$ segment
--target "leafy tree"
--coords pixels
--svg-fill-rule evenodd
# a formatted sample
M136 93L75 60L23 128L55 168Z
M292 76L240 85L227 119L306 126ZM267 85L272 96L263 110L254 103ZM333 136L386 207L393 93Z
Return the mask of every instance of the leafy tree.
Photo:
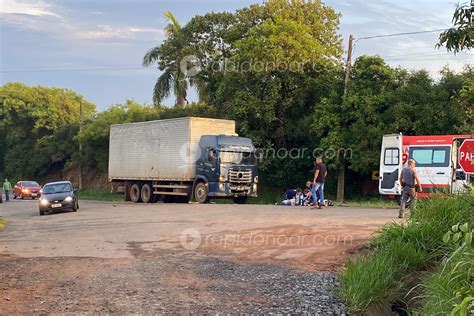
M176 96L176 105L181 107L185 105L187 101L186 97L188 88L188 82L180 62L184 56L181 49L185 45L181 30L181 26L171 12L167 11L165 15L170 22L167 27L167 39L161 46L155 47L147 52L143 59L143 66L150 66L154 64L158 64L158 68L163 72L156 82L153 93L153 101L157 105L173 91Z
M83 97L68 89L50 88L39 86L31 87L18 83L8 83L0 88L0 112L2 116L0 127L0 138L1 148L0 170L4 171L5 175L25 178L42 177L49 172L62 169L71 158L78 146L77 142L74 138L79 126L80 114L80 103L83 103L83 114L85 118L90 117L95 110L95 106L89 102L83 100Z
M474 1L471 0L471 3L458 4L453 15L452 24L453 22L453 27L440 34L437 47L445 46L448 51L453 51L455 54L463 50L469 50L474 47Z
M267 19L251 28L246 36L236 42L237 54L241 61L262 62L265 66L273 64L275 66L266 69L272 70L283 64L285 67L299 65L328 62L333 63L341 57L342 51L341 36L337 33L340 15L331 8L324 5L319 1L299 1L273 0L265 2L264 7L268 15Z

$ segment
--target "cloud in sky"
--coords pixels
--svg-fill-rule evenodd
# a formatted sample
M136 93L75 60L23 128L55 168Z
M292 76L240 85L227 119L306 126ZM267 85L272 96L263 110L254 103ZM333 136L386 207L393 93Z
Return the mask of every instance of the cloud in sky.
M165 31L161 28L156 28L136 26L101 24L94 25L89 23L68 18L56 11L58 8L51 4L42 2L29 2L14 0L2 0L0 7L0 15L3 19L5 24L10 24L23 29L29 29L33 31L53 34L66 37L70 39L83 40L128 40L136 38L143 33L147 36L156 39L163 39L165 35ZM105 13L101 11L91 11L91 15L101 16Z
M50 4L42 2L36 2L30 1L30 2L14 0L2 0L0 4L0 13L5 14L21 14L35 16L59 16L54 12L54 6Z
M164 39L165 31L161 29L146 28L138 27L113 27L109 25L99 25L94 29L83 31L77 31L75 34L81 39L97 40L112 39L129 39L134 37L140 33L146 33L160 37Z

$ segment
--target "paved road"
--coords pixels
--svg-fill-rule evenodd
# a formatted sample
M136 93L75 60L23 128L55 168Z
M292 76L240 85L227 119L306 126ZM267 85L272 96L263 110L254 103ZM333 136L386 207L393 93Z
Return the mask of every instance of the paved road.
M337 270L378 227L395 219L398 211L391 209L341 208L333 207L322 210L298 207L243 205L200 204L140 204L81 201L81 208L77 213L65 212L39 217L36 201L20 201L0 204L0 215L8 220L7 228L0 232L0 314L35 313L189 313L286 313L341 314L345 308L333 293L337 283L333 271Z
M249 250L256 248L263 251L276 243L280 246L287 246L274 253L258 253L259 257L268 257L276 260L307 255L332 242L331 235L336 239L345 236L355 243L359 240L367 238L372 232L383 224L396 218L396 210L389 209L330 207L323 210L314 210L304 207L216 204L141 204L81 201L80 210L76 213L63 212L40 217L37 208L37 201L25 200L18 200L7 203L0 204L0 215L5 217L8 222L7 228L1 233L1 252L26 257L51 256L73 256L111 258L125 258L133 256L131 245L139 245L143 250L180 248L184 245L186 250L210 249L235 248ZM284 236L299 236L316 235L312 240L284 240ZM266 239L260 247L261 239Z

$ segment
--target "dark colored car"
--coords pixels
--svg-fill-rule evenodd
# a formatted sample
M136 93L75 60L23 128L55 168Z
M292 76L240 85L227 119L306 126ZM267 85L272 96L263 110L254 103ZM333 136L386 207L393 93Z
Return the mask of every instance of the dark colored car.
M71 210L75 213L79 208L77 196L72 184L70 181L62 181L58 182L48 183L44 185L42 191L42 195L40 199L39 207L39 211L40 215L45 215L46 212L56 211L63 210Z
M41 194L41 187L37 182L33 181L18 181L12 189L13 200L14 199L19 198L24 199L25 197L32 198L32 199L39 198Z

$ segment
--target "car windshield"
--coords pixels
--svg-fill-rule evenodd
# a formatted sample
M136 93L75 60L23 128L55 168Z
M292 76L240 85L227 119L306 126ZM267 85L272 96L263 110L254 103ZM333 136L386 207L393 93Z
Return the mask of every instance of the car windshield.
M225 151L221 151L219 156L222 164L223 163L241 164L248 165L254 165L256 164L256 160L255 155L253 152L237 152Z
M68 183L60 183L62 184L57 184L45 185L43 189L43 194L52 194L59 193L68 192L72 191L71 185Z
M23 187L39 187L39 184L37 182L31 181L24 181L26 182L22 182Z

